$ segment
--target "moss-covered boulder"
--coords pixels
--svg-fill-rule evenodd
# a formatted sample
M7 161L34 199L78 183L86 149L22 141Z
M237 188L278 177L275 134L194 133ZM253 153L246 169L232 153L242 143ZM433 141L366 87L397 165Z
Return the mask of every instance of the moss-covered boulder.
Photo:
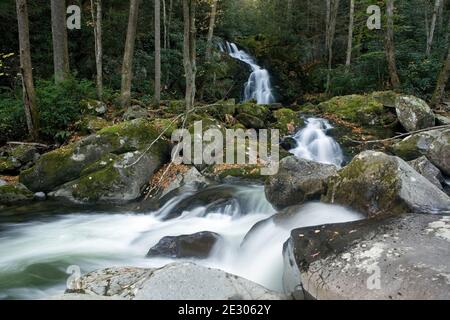
M146 156L160 160L159 162L165 161L169 154L169 147L167 142L161 139L153 143L159 135L158 130L149 122L143 119L138 119L128 122L124 122L101 130L96 134L91 135L77 142L68 145L45 154L37 161L36 165L20 173L20 181L30 189L35 192L40 191L49 192L64 184L81 178L82 173L96 162L109 154L122 155L136 152L143 152L152 144L150 149ZM141 172L142 176L146 177L146 173ZM149 172L154 171L150 167Z
M80 104L83 114L100 115L104 115L107 111L107 107L105 103L101 101L90 99L83 99L85 100L81 100Z
M398 96L396 99L395 106L398 120L407 131L409 132L432 127L435 125L435 117L433 112L426 102L419 98L412 96Z
M347 121L360 125L386 126L393 123L396 119L395 115L390 108L386 108L379 98L376 98L372 95L350 95L346 96L341 96L335 97L330 100L321 103L317 106L321 113L328 113L341 119Z
M425 213L450 212L450 198L424 177L417 172L402 159L379 152L367 151L356 156L351 163L329 179L327 195L322 198L326 202L348 206L357 211L367 214L368 217L415 212L416 213Z
M0 173L7 173L15 171L20 167L20 162L14 158L8 157L0 157Z
M179 128L179 123L180 125L181 120L176 120L172 118L167 118L169 119L155 119L151 121L151 123L159 133L163 133L165 137L170 139L171 138L174 131Z
M265 122L270 114L270 106L266 105L259 105L254 101L249 101L242 104L236 106L236 110L238 114L243 114L250 115L260 119Z
M146 108L142 107L139 105L132 105L134 106L130 106L125 112L123 116L123 120L128 121L136 119L145 118L147 118L148 114L148 112Z
M23 185L19 183L15 184L4 184L0 185L0 205L8 205L15 204L27 201L33 200L34 194Z
M77 130L83 134L89 134L97 132L103 129L104 128L112 125L112 123L103 118L97 116L91 115L86 115L80 120L76 123L76 126Z
M298 113L290 109L286 108L282 108L273 112L273 116L275 120L273 127L280 130L280 135L283 136L294 133L297 128L304 125L304 121L303 120Z
M263 129L267 126L266 125L263 119L257 116L252 115L247 113L239 113L236 118L236 120L237 120L247 128L258 129Z
M440 129L438 130L432 130L419 133L412 135L393 145L390 149L394 154L408 161L413 160L422 156L426 156L432 163L447 175L450 175L450 129Z

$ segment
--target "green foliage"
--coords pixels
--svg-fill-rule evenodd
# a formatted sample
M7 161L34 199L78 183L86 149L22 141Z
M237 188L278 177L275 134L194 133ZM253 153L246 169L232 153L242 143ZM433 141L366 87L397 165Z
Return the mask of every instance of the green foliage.
M26 133L26 129L25 116L23 107L22 103L20 99L9 94L0 94L0 143L3 143L9 140L14 140L22 138Z

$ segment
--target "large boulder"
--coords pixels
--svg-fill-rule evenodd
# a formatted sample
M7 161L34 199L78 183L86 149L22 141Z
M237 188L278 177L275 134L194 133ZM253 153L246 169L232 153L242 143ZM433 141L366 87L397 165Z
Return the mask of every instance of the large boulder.
M151 248L147 254L147 257L158 257L183 258L196 258L203 259L208 257L218 242L222 238L217 233L204 231L189 235L169 236L162 238L155 246Z
M284 271L283 280L285 292L299 299L305 298L324 299L373 299L377 300L426 299L450 299L449 281L450 269L450 257L448 250L450 243L450 220L448 216L411 214L404 216L398 216L383 220L375 219L346 223L303 228L292 231L290 239L285 243L283 251L284 259Z
M137 300L277 300L286 299L284 295L269 290L248 280L232 275L220 270L208 268L189 263L181 263L177 264L170 264L164 267L157 269L121 268L112 268L95 271L84 276L79 280L80 292L93 296L105 296Z
M156 129L147 121L143 119L139 119L105 128L97 133L76 142L42 155L33 167L20 173L20 181L34 192L42 191L49 192L61 189L55 194L82 201L87 200L108 200L126 201L134 199L140 194L140 190L156 170L165 162L169 155L169 144L164 140L160 139L153 143L159 135Z
M23 185L19 183L18 184L14 184L0 183L0 205L9 205L16 204L32 200L34 199L34 194Z
M303 125L304 125L304 121L297 112L287 108L281 108L273 112L273 117L275 118L275 122L273 127L280 130L280 135L283 136L290 134L294 134L296 129Z
M294 205L303 203L309 200L320 199L321 195L325 194L327 190L327 179L337 173L337 168L332 165L322 164L304 159L301 159L294 156L290 156L281 160L279 170L277 174L269 177L266 182L265 187L265 191L266 197L271 204L278 209L282 209Z
M426 178L432 183L440 189L443 190L443 186L442 185L446 182L444 177L438 168L433 165L425 156L419 158L408 162L415 170Z
M405 129L409 132L427 128L433 127L435 123L435 117L433 112L426 102L419 98L412 96L398 96L395 104L397 116L399 121Z
M123 116L124 121L128 121L136 119L145 118L148 116L148 110L138 105L132 105L134 106L130 106L125 112Z
M422 156L426 156L429 160L445 174L450 176L450 129L437 129L414 134L395 144L391 147L391 151L396 155L408 161L413 160Z
M409 212L427 213L450 212L450 198L444 193L400 158L375 151L365 151L354 158L351 163L338 172L336 176L330 178L327 193L322 199L326 202L348 206L359 212L365 213L368 217Z

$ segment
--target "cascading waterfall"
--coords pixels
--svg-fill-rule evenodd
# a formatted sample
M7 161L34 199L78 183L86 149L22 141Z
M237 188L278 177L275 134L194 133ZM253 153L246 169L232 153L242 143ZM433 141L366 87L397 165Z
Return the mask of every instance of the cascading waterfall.
M227 42L224 44L219 44L220 51L228 53L232 57L241 61L249 65L252 71L246 84L245 83L244 96L244 101L248 101L253 99L257 101L258 104L267 104L274 103L275 101L271 85L269 72L257 64L254 58L244 51L239 49L236 44Z
M207 260L196 260L195 263L224 270L246 278L272 289L281 291L283 262L282 255L282 246L289 236L291 229L299 227L357 220L363 218L358 214L338 206L315 203L306 204L280 226L270 220L247 235L250 229L258 222L272 216L276 212L265 198L263 186L232 186L233 196L212 209L209 202L193 206L181 212L179 216L166 220L165 218L184 201L197 204L199 192L175 197L158 211L145 214L125 213L116 214L95 212L66 214L53 217L44 221L34 220L30 222L1 224L0 243L0 298L44 298L64 292L67 278L66 270L69 265L79 266L82 273L113 266L161 267L175 260L167 258L145 258L146 252L165 236L175 236L205 231L217 232L223 239L216 246L212 255ZM219 186L212 190L218 195L229 192L231 186Z
M294 137L297 143L297 147L290 151L292 153L298 157L326 164L331 164L340 167L342 164L344 159L342 150L338 143L331 137L327 135L328 131L333 128L327 120L318 118L308 118L306 121L306 127L299 131Z

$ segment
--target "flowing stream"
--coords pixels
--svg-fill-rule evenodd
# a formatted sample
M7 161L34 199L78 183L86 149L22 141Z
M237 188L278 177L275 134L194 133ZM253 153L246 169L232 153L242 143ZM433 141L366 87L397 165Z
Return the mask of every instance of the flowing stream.
M265 69L258 65L254 58L243 50L239 49L235 43L225 42L225 45L221 44L219 45L220 51L228 53L232 57L246 63L250 67L252 71L246 84L245 83L244 96L244 101L248 101L253 99L257 101L258 104L270 104L276 101L275 100L271 85L269 72Z

